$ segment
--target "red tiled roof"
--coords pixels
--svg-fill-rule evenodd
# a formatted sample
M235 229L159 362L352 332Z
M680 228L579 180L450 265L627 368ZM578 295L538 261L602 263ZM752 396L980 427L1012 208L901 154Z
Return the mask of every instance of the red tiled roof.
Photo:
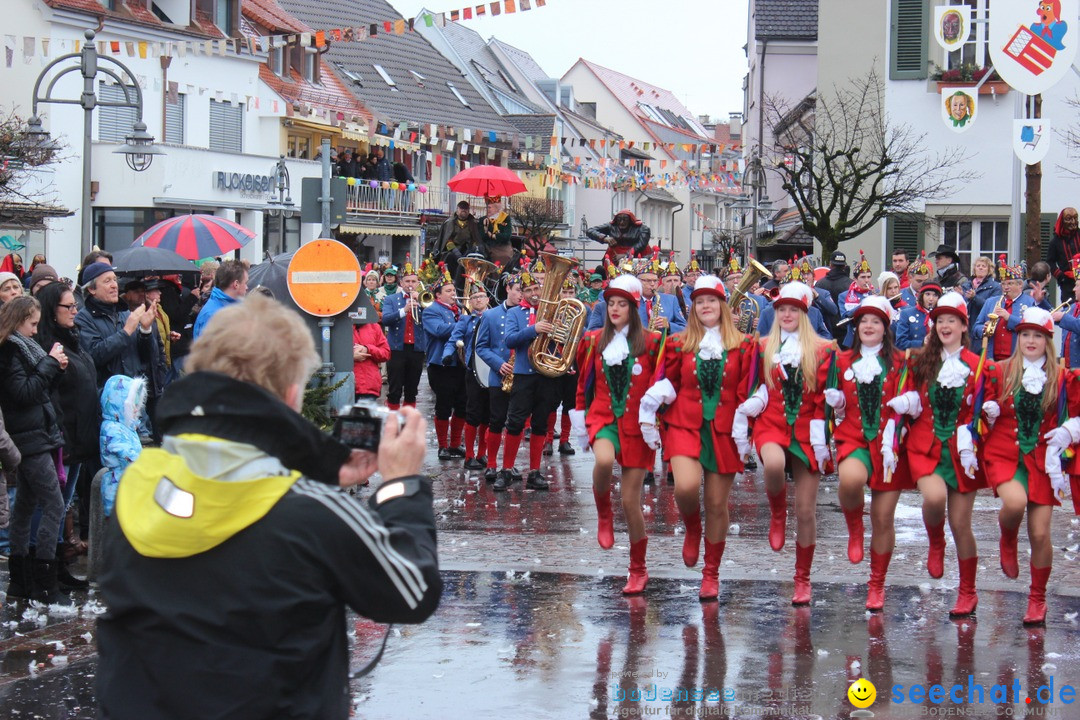
M110 11L98 0L43 0L49 7L85 13L98 17L108 18L137 25L165 28L182 33L194 33L202 36L220 38L225 36L212 22L209 17L201 14L198 21L194 21L187 27L172 25L163 22L155 15L147 9L145 3L140 0L126 0L118 5L118 10Z
M276 0L245 0L242 6L242 12L245 17L272 33L285 32L311 32L310 28L282 9Z
M730 124L726 123L718 123L714 129L714 138L717 143L729 144L732 141L730 131Z
M276 93L288 102L292 102L311 105L343 113L345 121L356 115L363 116L370 126L372 120L371 115L355 98L326 64L322 62L320 69L321 86L305 81L291 68L287 79L277 75L264 63L259 67L260 79Z

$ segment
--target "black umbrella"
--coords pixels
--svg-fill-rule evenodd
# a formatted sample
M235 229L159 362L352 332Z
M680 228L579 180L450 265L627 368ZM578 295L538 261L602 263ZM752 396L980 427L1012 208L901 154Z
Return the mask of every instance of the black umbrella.
M134 276L169 275L179 274L197 283L200 270L191 262L173 251L152 247L137 246L116 251L113 256L113 265L118 275Z

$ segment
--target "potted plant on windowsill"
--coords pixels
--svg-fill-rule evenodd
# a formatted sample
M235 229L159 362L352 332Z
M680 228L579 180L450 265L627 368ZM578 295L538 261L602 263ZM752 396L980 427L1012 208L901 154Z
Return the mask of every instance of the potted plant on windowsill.
M975 87L990 72L990 77L979 88L979 94L1007 94L1011 89L992 68L978 66L972 63L967 63L958 67L945 70L935 64L930 79L935 81L938 92L944 87Z

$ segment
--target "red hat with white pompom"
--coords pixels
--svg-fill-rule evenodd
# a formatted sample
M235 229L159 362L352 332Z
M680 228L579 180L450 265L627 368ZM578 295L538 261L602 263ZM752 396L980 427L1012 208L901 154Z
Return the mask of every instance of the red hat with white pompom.
M790 305L798 308L804 312L808 312L815 296L814 290L809 286L801 282L794 281L785 284L781 287L778 298L774 302L774 307L779 307L783 305Z
M887 326L891 323L894 310L891 304L885 297L876 295L866 297L861 301L858 307L854 310L853 316L856 320L864 315L873 315L879 317Z
M635 307L639 305L642 292L642 286L640 281L633 275L621 275L611 280L604 292L604 297L605 301L617 297L622 297L632 303Z
M1054 335L1054 323L1050 312L1044 309L1037 307L1028 307L1024 309L1021 321L1017 324L1015 332L1018 334L1024 330L1035 330L1043 333L1050 337Z
M957 316L962 319L965 324L969 323L967 303L963 296L959 293L954 291L949 291L940 297L933 311L931 311L931 320L934 320L943 314L951 314Z
M695 284L690 296L692 300L704 295L711 295L716 297L723 301L727 301L727 292L720 278L710 275L703 275L696 280Z

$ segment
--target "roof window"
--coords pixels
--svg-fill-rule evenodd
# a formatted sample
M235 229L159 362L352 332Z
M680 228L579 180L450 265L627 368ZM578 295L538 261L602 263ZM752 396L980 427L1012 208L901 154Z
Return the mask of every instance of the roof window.
M447 82L447 85L454 95L460 101L463 106L469 108L470 106L468 102L459 91L452 82Z
M381 65L374 64L373 67L390 88L394 91L398 91L398 89L395 82L384 69Z

